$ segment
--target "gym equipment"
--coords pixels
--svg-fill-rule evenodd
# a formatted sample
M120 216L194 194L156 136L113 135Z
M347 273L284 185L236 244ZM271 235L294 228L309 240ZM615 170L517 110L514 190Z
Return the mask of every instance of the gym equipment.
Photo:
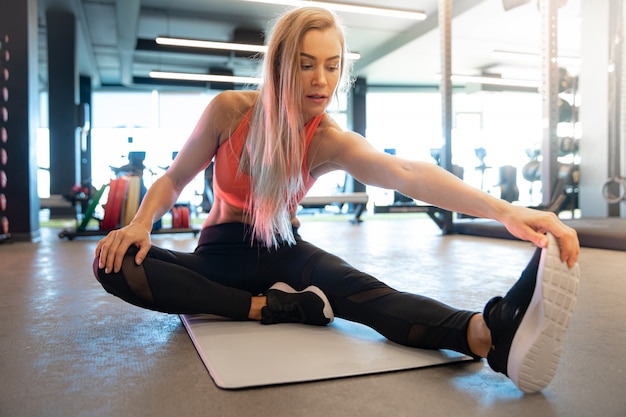
M331 193L322 195L315 195L307 194L302 200L299 205L299 209L318 209L323 210L330 206L336 206L341 213L345 205L348 204L347 213L353 213L354 217L349 221L354 224L358 224L362 222L361 217L366 208L369 198L368 194L365 192L365 188L357 190L352 184L352 178L345 172L343 181L338 180Z
M138 209L141 193L141 182L139 176L132 176L128 178L128 183L127 198L125 203L122 224L124 226L128 225L134 217Z
M64 230L59 233L59 238L67 238L72 241L75 237L105 235L110 231L128 225L135 215L146 190L142 180L144 167L145 152L130 152L128 156L130 163L122 167L110 167L116 176L108 184L101 187L96 193L85 211L81 221L74 230ZM178 233L193 233L194 237L200 231L191 227L190 222L190 208L188 204L177 204L171 209L172 219L172 228L162 228L160 219L153 225L152 234ZM102 219L95 219L94 215L107 186L109 190L107 201L104 205L104 215ZM87 227L92 218L99 221L99 229L88 229Z
M426 213L436 224L444 234L451 232L451 221L449 218L451 212L435 206L420 203L401 194L397 193L405 199L399 199L395 196L393 205L374 205L374 213ZM430 151L431 156L440 167L445 151L443 148L432 148ZM454 164L451 169L453 174L462 179L464 175L464 169L458 165Z
M481 175L480 190L484 190L484 182L485 170L493 168L486 165L485 159L487 155L486 148L480 147L474 150L476 156L480 162L479 166L475 167L475 171L480 171Z
M513 166L509 165L499 167L499 180L500 194L500 198L506 201L511 203L519 199L519 189L517 186L517 168Z
M67 238L72 241L75 237L87 236L98 236L105 235L110 231L129 224L136 213L140 202L139 182L137 177L120 177L111 180L110 184L102 186L95 194L80 223L75 230L65 229L58 234L59 238ZM188 205L178 204L172 208L172 228L153 227L152 234L180 233L191 233L195 236L201 231L190 226L190 209ZM110 187L108 201L103 205L104 209L103 219L97 219L94 214L107 187ZM99 221L99 229L87 229L88 224L93 218Z
M622 201L626 201L626 177L614 176L607 180L602 189L602 193L605 200L610 204L616 204Z
M609 204L608 211L610 217L619 217L621 212L619 203L626 200L626 177L622 176L622 165L623 152L622 147L624 143L623 131L624 119L623 114L624 110L623 97L626 86L624 79L626 67L624 63L624 46L623 39L625 34L623 18L624 12L623 2L619 2L611 21L612 26L611 35L613 41L609 50L609 62L613 68L609 73L609 88L610 92L609 99L609 111L608 172L608 178L602 187L602 194L605 200Z
M96 209L102 196L108 185L104 185L98 190L97 190L90 205L89 205L84 213L84 216L80 224L77 229L77 231L85 231L87 228L89 222L93 217Z
M204 172L204 187L202 197L202 201L200 206L203 212L208 213L213 205L214 203L213 179L214 171L214 162L212 161L209 165Z
M445 350L423 350L390 343L377 332L361 324L338 319L326 327L289 324L273 326L262 326L252 321L234 321L210 315L180 315L181 319L206 367L217 386L226 389L236 389L250 387L311 381L411 369L469 360L468 356ZM254 345L248 342L253 335Z
M316 196L307 196L301 201L300 205L304 208L323 208L328 205L335 203L344 204L355 204L356 206L353 219L350 221L353 223L358 223L362 222L361 217L362 214L365 210L369 198L366 192L357 192L353 193L340 193L332 195Z
M104 206L105 210L104 217L99 228L104 231L109 231L118 228L120 224L123 203L126 196L128 185L128 177L121 177L112 180L110 184L110 189L108 199L106 205Z
M189 205L185 204L177 204L171 209L172 219L172 229L185 229L189 228L189 214L190 212Z

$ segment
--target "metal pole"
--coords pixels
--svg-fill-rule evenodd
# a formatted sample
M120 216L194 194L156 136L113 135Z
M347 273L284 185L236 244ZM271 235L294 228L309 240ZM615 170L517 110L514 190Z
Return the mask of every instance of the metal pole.
M558 51L557 28L557 0L539 0L542 31L542 93L543 115L542 163L541 167L542 189L542 202L543 206L549 206L552 200L553 194L558 177L559 168L558 163L558 148L557 125L559 120L558 103L558 75L557 55Z
M452 165L452 104L451 61L451 31L452 9L452 0L439 0L438 11L440 38L441 68L441 77L440 86L442 113L442 135L444 142L441 157L441 166L450 172L453 172ZM453 232L453 224L452 213L447 211L442 214L442 230L445 235Z
M608 134L609 138L608 149L608 179L603 188L603 195L608 204L608 217L616 217L620 216L620 201L624 198L624 194L621 190L622 187L626 189L626 183L620 175L620 167L621 157L620 146L622 121L621 110L623 63L623 13L621 1L612 0L609 7L610 12L609 23L609 69L608 73L609 103L609 121Z

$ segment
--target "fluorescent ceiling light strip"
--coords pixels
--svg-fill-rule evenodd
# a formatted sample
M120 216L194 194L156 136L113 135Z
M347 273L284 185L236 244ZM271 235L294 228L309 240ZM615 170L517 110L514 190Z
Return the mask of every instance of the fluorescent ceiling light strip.
M248 2L272 4L297 7L302 6L309 6L320 7L330 9L335 11L378 16L390 17L414 20L424 20L427 16L425 12L421 11L404 10L398 9L377 7L340 3L323 2L319 1L285 0L243 0Z
M232 76L224 75L202 74L170 72L152 71L148 74L152 78L181 80L190 81L213 82L233 83L244 84L259 84L262 79L255 77Z
M263 45L245 44L226 42L206 41L202 40L184 39L164 37L157 37L155 40L157 44L163 45L176 46L210 49L229 50L235 51L252 52L263 53L267 51L267 47Z
M207 49L230 50L234 51L247 52L265 53L268 49L266 45L243 44L237 43L210 41L178 38L162 37L157 37L155 40L157 44L163 45ZM349 52L347 56L348 60L357 60L361 58L360 53Z

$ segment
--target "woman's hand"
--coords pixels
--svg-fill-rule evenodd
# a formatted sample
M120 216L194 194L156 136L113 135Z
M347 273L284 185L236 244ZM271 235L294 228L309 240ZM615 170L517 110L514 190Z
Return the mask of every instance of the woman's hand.
M545 211L531 209L524 207L511 205L507 213L501 221L506 226L507 230L515 236L523 240L527 240L542 248L548 247L548 240L544 233L548 232L555 236L559 243L561 260L566 263L571 268L576 264L580 251L580 246L577 233L574 229L564 224L554 213Z
M95 258L99 258L98 267L105 270L105 273L118 272L121 268L124 256L131 245L135 246L139 249L135 257L135 261L137 265L141 264L151 246L150 230L146 230L145 226L139 223L132 223L123 228L109 232L106 237L99 241L95 250Z

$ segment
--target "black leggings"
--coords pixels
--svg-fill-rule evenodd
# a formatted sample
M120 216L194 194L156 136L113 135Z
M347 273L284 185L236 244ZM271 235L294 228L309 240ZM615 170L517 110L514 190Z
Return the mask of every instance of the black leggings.
M285 282L299 291L310 285L318 286L329 299L335 316L367 325L391 340L404 345L428 349L449 349L471 355L467 341L467 326L474 312L458 310L426 297L395 290L373 277L357 270L340 258L326 252L303 240L295 229L296 245L282 245L277 249L269 249L256 242L251 243L247 231L248 227L241 223L228 223L207 227L202 230L197 247L193 253L182 253L153 246L140 267L135 264L134 259L137 249L131 246L118 273L105 274L103 269L98 269L98 260L93 263L95 276L106 290L130 303L148 309L175 314L213 314L238 320L247 320L252 296L261 294L276 282Z

